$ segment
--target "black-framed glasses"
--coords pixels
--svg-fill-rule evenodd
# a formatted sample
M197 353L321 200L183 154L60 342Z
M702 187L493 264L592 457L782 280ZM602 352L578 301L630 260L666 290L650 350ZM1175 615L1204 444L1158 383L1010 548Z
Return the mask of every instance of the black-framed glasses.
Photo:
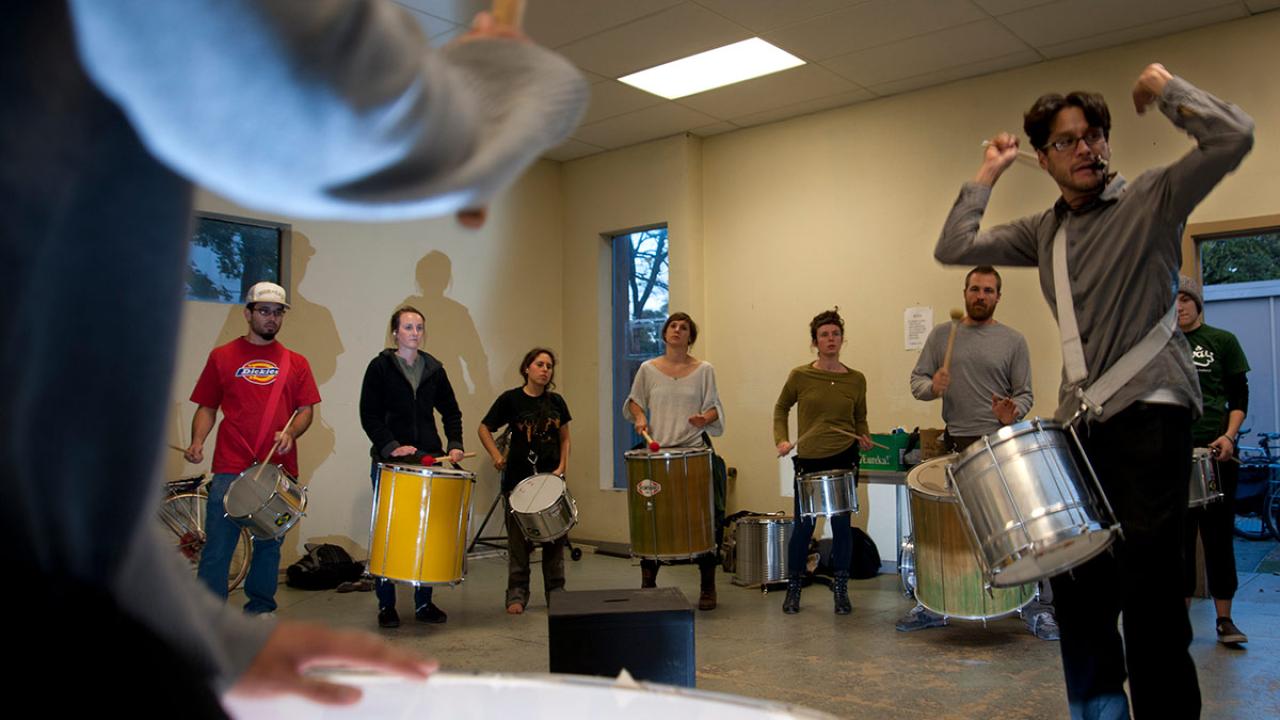
M1075 149L1082 139L1090 149L1095 149L1107 140L1105 134L1102 129L1092 128L1083 135L1079 136L1060 138L1049 142L1044 149L1052 149L1060 153Z
M286 314L286 309L282 307L274 309L259 305L257 305L251 310L264 319L272 317L281 318Z

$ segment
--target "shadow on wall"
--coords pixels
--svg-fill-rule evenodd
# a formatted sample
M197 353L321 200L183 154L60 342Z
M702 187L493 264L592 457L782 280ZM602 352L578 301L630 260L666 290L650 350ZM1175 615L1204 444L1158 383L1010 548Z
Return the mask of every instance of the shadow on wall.
M335 374L339 356L345 351L331 312L327 307L310 301L300 290L310 261L316 252L309 238L295 229L292 238L292 288L288 291L290 307L278 339L285 346L306 358L311 367L316 384L321 390L322 402L316 406L312 424L298 442L300 482L305 485L334 452L336 437L333 428L324 419L324 386ZM245 334L246 325L241 304L229 307L225 322L212 347L217 347ZM303 554L299 539L301 530L306 524L305 516L288 534L281 549L282 562L287 564ZM195 409L187 408L188 416Z

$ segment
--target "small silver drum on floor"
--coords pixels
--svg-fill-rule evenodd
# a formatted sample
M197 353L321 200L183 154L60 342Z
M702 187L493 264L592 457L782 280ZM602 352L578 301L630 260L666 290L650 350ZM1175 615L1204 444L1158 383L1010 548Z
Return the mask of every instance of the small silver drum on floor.
M577 522L578 514L576 503L570 494L564 479L554 474L544 473L533 475L523 480L513 489L508 498L508 506L525 537L532 542L550 542L565 536Z
M856 492L856 472L852 470L827 470L801 474L797 480L800 514L804 517L830 516L842 513L859 512L858 498Z
M304 515L307 504L306 489L287 473L281 465L262 466L255 463L236 477L229 486L224 499L224 507L227 517L245 528L256 538L267 540L280 538Z
M1223 496L1218 478L1217 464L1212 448L1194 448L1190 483L1189 504L1190 508L1202 507L1210 503L1222 500Z
M787 516L753 516L739 519L736 523L734 551L735 555L735 573L731 582L741 586L755 586L784 581L790 575L787 560L787 549L795 524L794 518Z
M1057 423L1035 419L1002 428L970 446L947 470L950 485L954 489L989 586L1012 587L1057 575L1094 557L1108 547L1119 533L1118 524L1076 436ZM1077 455L1082 460L1087 476L1077 463Z

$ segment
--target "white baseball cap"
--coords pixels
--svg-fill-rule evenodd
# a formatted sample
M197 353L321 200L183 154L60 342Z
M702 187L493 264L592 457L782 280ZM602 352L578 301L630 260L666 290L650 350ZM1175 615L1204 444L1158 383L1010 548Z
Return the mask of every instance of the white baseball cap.
M286 291L278 284L264 281L257 283L250 287L245 297L246 306L256 303L278 303L287 309L291 307L286 300Z

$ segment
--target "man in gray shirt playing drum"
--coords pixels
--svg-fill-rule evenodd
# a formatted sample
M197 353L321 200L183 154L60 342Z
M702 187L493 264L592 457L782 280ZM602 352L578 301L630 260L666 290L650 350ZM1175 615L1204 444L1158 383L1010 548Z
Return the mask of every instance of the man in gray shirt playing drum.
M939 324L930 334L910 378L912 394L921 401L942 400L942 414L946 429L944 442L948 451L959 452L981 438L1018 421L1028 413L1033 403L1029 349L1021 333L995 320L994 313L1002 295L1002 278L994 267L985 265L973 268L966 275L963 289L965 313L961 320ZM1046 588L1042 588L1041 602L1034 602L1022 611L1029 628L1038 637L1048 640L1058 640L1058 631ZM897 629L904 632L947 625L946 618L918 605L897 623ZM947 346L954 327L955 335L948 359Z
M1174 76L1158 63L1142 70L1131 94L1138 115L1153 106L1195 140L1193 148L1173 163L1144 172L1131 183L1109 170L1111 114L1101 94L1086 92L1042 95L1023 118L1039 166L1052 177L1062 195L1049 210L978 231L994 184L1020 154L1018 138L1002 132L989 142L976 176L962 187L935 248L935 258L947 264L986 263L1038 267L1043 293L1061 328L1064 364L1058 420L1076 420L1084 449L1124 533L1110 553L1103 553L1051 579L1061 638L1061 651L1070 714L1074 718L1128 718L1130 701L1138 717L1197 717L1201 698L1189 648L1191 629L1180 587L1182 528L1187 511L1192 453L1191 423L1200 413L1200 392L1186 339L1177 330L1174 303L1182 257L1181 238L1188 214L1252 149L1254 123L1246 113ZM1117 625L1123 612L1123 639Z

